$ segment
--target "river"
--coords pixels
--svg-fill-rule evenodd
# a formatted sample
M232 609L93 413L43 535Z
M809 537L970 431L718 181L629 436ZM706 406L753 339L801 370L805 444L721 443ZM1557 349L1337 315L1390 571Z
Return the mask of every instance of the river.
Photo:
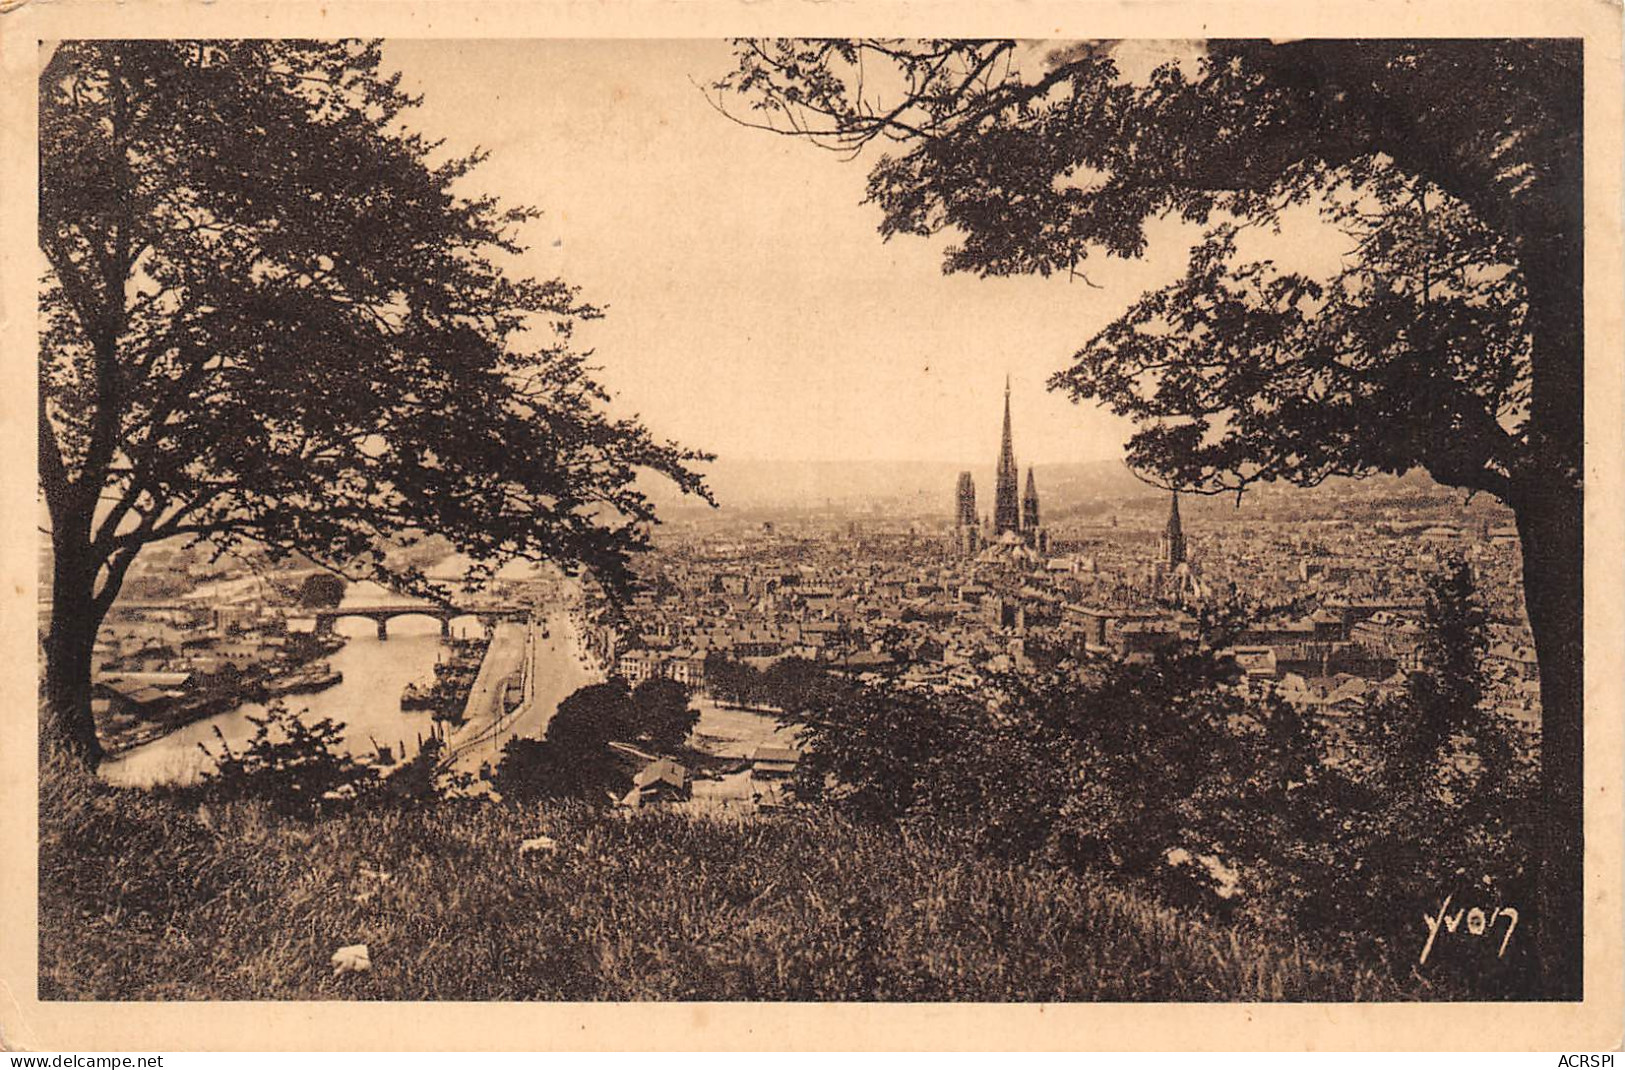
M361 618L340 619L334 630L348 640L344 648L327 659L343 676L343 681L319 693L285 695L282 700L291 710L306 711L306 721L327 717L344 724L344 747L352 754L371 756L375 742L395 750L397 759L417 753L419 736L429 737L432 723L429 711L401 711L400 694L408 682L430 679L435 661L444 649L435 618L404 616L389 621L389 639L379 642L373 621ZM242 748L255 734L248 715L263 713L263 704L247 703L231 711L196 722L102 764L102 774L109 782L130 786L190 783L213 765L198 744L219 752L221 734L234 750ZM340 608L402 602L401 598L373 584L357 584L348 591ZM469 618L453 622L453 635L478 635L480 626ZM291 630L309 630L312 620L293 618L288 622Z

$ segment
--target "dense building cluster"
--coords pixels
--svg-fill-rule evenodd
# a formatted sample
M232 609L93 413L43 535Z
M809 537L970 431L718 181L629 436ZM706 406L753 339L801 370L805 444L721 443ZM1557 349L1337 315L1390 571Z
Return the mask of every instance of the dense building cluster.
M1301 497L1275 496L1232 510L1207 509L1193 526L1176 494L1117 502L1124 515L1066 515L1044 527L1032 468L1019 498L1007 386L993 514L979 517L971 473L960 473L947 514L850 520L815 513L766 521L730 510L660 527L638 565L643 591L619 609L589 583L580 630L586 656L634 684L660 676L706 692L707 661L723 658L764 669L785 658L800 657L833 671L921 688L975 688L1002 672L1087 671L1106 660L1147 661L1166 648L1198 649L1235 660L1247 695L1280 697L1326 720L1355 716L1403 688L1407 674L1423 668L1424 604L1430 580L1455 560L1467 561L1491 621L1486 663L1491 703L1533 731L1539 724L1538 671L1523 608L1518 534L1496 511L1467 511L1435 496L1418 502L1321 496L1322 507L1305 513ZM144 562L96 644L97 716L107 734L152 727L252 696L325 685L324 638L287 632L305 571L254 571L235 564L159 554ZM482 598L534 599L539 592L500 581Z
M1467 561L1492 621L1486 669L1492 685L1489 701L1532 729L1539 723L1538 679L1522 602L1517 531L1503 524L1411 515L1403 507L1353 508L1306 520L1292 511L1256 505L1192 531L1174 494L1156 525L1119 526L1117 518L1067 523L1055 532L1040 528L1034 478L1029 472L1026 509L1011 524L1014 477L1007 399L992 540L980 541L970 474L960 474L949 515L844 527L817 523L764 525L723 517L662 530L641 566L646 589L630 605L620 626L601 637L607 662L631 682L662 675L704 690L707 658L723 656L764 667L783 657L804 657L837 672L888 677L919 688L974 687L1000 672L1086 667L1103 659L1146 660L1173 646L1234 658L1249 695L1276 695L1323 718L1351 717L1403 687L1407 674L1420 668L1426 593L1431 579L1456 559Z

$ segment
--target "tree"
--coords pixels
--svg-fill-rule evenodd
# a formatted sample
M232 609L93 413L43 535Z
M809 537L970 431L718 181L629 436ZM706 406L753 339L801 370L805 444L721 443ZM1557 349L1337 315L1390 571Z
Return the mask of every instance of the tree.
M759 700L761 688L761 672L751 665L733 658L720 650L712 650L707 652L704 662L704 674L707 688L720 700L741 705L751 705Z
M573 326L600 314L564 282L513 277L502 266L523 251L517 230L537 212L460 192L483 155L451 156L406 127L414 102L382 68L378 43L269 41L81 41L59 44L40 77L40 241L49 269L43 283L38 462L53 546L52 617L45 653L46 739L61 739L92 766L102 753L90 712L90 655L98 627L142 548L175 537L224 549L245 541L429 594L422 572L389 556L390 548L443 534L472 558L471 583L511 558L550 559L591 569L611 588L627 584L625 563L653 509L633 483L640 467L663 473L687 492L705 492L687 464L701 455L655 441L635 419L612 419L600 409L608 396L570 340Z
M579 688L560 702L542 741L513 739L504 749L492 782L505 799L520 801L562 797L600 799L607 793L619 796L625 789L627 777L608 746L611 741L642 741L663 749L681 747L698 719L698 712L690 708L687 689L674 681L655 677L630 690L620 677L608 681Z
M1243 720L1244 702L1227 687L1235 668L1198 655L1168 652L1148 665L1115 663L1098 681L1070 679L1065 673L1051 679L1010 680L1007 709L1018 733L1040 739L1050 735L1064 741L1050 775L1071 790L1052 817L1053 850L1069 861L1144 876L1162 871L1169 848L1217 852L1225 831L1237 824L1232 815L1254 802L1242 781L1250 772L1237 724Z
M836 700L850 688L849 684L815 662L800 656L792 656L779 659L762 672L758 688L761 698L790 717L813 705L826 707Z
M750 101L749 123L855 154L876 141L896 144L870 171L869 198L883 210L882 235L956 233L944 269L984 275L1080 273L1089 255L1143 256L1147 221L1170 214L1207 228L1181 281L1146 295L1088 342L1051 385L1138 420L1128 459L1150 477L1188 490L1226 494L1269 479L1313 485L1333 476L1426 469L1440 483L1497 496L1514 510L1522 541L1526 602L1542 674L1542 874L1537 926L1550 996L1578 997L1582 970L1582 288L1581 51L1578 40L1209 42L1191 67L1168 61L1139 84L1122 77L1110 42L1080 44L1032 63L1015 41L787 41L742 41L736 70L715 85ZM1330 278L1312 278L1244 258L1237 235L1276 226L1291 208L1315 209L1348 236L1344 268Z
M1421 670L1410 675L1404 695L1376 705L1363 720L1362 747L1374 759L1362 780L1370 788L1370 804L1343 826L1343 841L1365 862L1360 876L1346 875L1349 901L1379 904L1425 889L1435 900L1522 907L1530 901L1532 861L1540 843L1532 821L1535 786L1520 731L1500 711L1482 701L1487 688L1484 666L1488 617L1478 599L1470 567L1457 561L1429 585ZM1482 994L1502 997L1531 989L1529 944L1519 935L1488 970L1458 945L1434 945L1427 970L1466 979ZM1365 939L1380 934L1417 961L1410 934L1385 933L1380 916L1364 919Z
M1417 746L1409 748L1413 753L1431 755L1449 744L1451 736L1459 732L1473 733L1485 687L1482 659L1487 645L1485 637L1489 618L1478 599L1470 565L1457 560L1431 583L1425 603L1425 628L1419 653L1426 671L1413 674L1407 683L1411 702L1418 712L1422 737Z
M699 711L691 706L688 688L679 682L661 677L653 677L639 683L631 693L631 729L636 739L646 740L658 749L672 750L681 748L699 721Z
M592 799L602 798L605 792L618 796L624 789L625 780L608 746L611 740L625 740L632 734L633 712L631 694L624 680L613 678L605 683L589 685L578 689L561 701L546 730L544 742L559 782L554 794Z
M342 578L327 572L316 572L307 577L302 583L299 593L299 603L302 607L313 608L336 607L343 599L347 586Z
M506 802L533 802L566 794L573 783L569 770L559 760L557 748L545 741L515 736L505 745L492 777L492 784Z
M608 741L628 736L632 720L631 693L624 680L617 677L605 682L581 687L561 701L548 725L545 738L572 754L599 751Z
M889 683L867 687L823 690L805 710L781 715L781 724L796 728L802 755L790 783L798 800L823 802L851 816L886 823L903 820L917 804L932 794L939 763L959 743L964 727L986 711L970 696L956 693L943 695L909 690Z

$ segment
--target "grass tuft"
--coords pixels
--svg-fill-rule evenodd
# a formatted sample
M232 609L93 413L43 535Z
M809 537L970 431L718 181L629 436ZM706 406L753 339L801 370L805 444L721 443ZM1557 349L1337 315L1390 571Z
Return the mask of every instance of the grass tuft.
M1351 966L1317 960L1285 938L1189 917L1099 878L991 863L948 847L817 816L788 815L752 822L647 811L620 815L565 802L521 807L471 804L348 814L303 824L250 801L196 809L173 798L109 787L52 762L41 799L41 999L704 1000L1068 1001L1363 1000L1405 998L1396 984ZM354 942L370 946L371 972L333 976L328 956ZM520 842L542 834L560 842L556 855L520 857Z

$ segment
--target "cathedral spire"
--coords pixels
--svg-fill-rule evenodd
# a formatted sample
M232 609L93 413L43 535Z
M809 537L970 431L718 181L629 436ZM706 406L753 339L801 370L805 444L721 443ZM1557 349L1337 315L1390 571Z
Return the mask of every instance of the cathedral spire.
M994 537L1008 532L1021 532L1020 505L1018 499L1018 471L1014 455L1010 405L1010 381L1007 373L1005 390L1003 428L1000 454L996 472L995 491Z
M973 528L977 526L977 519L974 482L971 472L966 471L959 474L956 492L956 526L963 528Z
M1186 561L1186 546L1178 504L1179 496L1176 490L1172 492L1170 511L1164 534L1159 541L1162 560L1166 566L1172 567Z
M1007 375L1004 397L1003 427L1000 466L1001 472L1007 468L1013 472L1015 468L1013 449L1012 428L1010 404L1010 381Z

